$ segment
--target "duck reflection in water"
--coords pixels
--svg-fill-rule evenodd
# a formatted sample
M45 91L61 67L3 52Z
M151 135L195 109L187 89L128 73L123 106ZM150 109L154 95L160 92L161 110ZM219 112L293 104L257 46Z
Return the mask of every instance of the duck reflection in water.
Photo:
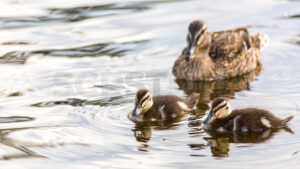
M151 140L152 136L152 130L165 130L174 129L180 125L179 122L180 122L184 119L180 118L174 118L172 119L164 120L153 122L148 122L136 123L133 129L132 130L137 141L146 143Z
M250 90L250 82L254 81L259 74L261 70L261 66L258 66L255 70L247 74L240 76L228 79L212 81L191 81L175 80L179 87L179 89L183 90L187 95L189 95L194 92L196 92L200 94L198 106L199 109L204 112L208 110L209 108L207 104L208 103L215 98L220 96L230 98L234 97L235 93L241 91L246 90Z
M258 143L263 143L271 139L271 138L282 130L284 130L288 132L293 133L293 132L290 128L286 127L287 128L277 129L271 129L267 130L262 133L254 133L256 132L248 133L225 133L211 132L207 132L208 135L209 133L209 137L204 137L210 147L211 151L213 157L227 157L229 156L231 151L230 146L231 143L255 143L260 144Z

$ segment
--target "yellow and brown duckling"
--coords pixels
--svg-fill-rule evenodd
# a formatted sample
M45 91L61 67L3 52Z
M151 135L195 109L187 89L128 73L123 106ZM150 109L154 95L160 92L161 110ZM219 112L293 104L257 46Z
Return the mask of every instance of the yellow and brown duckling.
M228 100L220 97L213 100L210 112L208 116L203 123L204 123L204 129L211 131L222 132L263 132L269 129L281 128L286 127L288 122L294 117L292 116L288 117L284 119L279 119L281 118L276 117L268 111L266 110L254 108L250 108L238 109L231 111L231 107Z
M176 78L180 80L202 81L206 81L222 79L238 76L253 71L260 63L260 57L262 50L268 45L268 37L264 34L259 32L252 35L248 34L247 27L238 28L216 32L209 31L204 21L196 20L189 25L189 29L187 37L187 46L175 62L172 71Z
M185 115L185 114L193 109L194 109L198 102L199 95L198 93L194 93L190 95L190 96L186 98L182 98L174 95L164 95L152 96L150 92L147 90L142 89L144 90L139 90L136 95L135 104L135 106L133 110L128 114L128 118L133 121L138 122L145 122L154 121L172 118L181 117Z

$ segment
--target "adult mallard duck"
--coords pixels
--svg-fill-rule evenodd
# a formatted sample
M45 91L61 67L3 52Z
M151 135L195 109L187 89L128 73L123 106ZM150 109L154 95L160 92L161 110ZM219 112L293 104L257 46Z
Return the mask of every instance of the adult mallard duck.
M189 26L187 38L187 46L177 60L176 60L172 71L176 78L180 80L201 81L206 81L222 79L233 77L253 71L260 63L260 57L261 53L268 43L268 37L264 34L259 32L252 35L248 34L247 27L238 28L216 32L210 32L207 28L206 24L203 21L197 20L192 22Z
M220 97L213 100L210 113L203 123L204 123L204 129L209 131L224 132L263 132L270 129L282 128L286 126L289 121L294 117L292 116L288 117L284 119L279 119L281 118L276 117L268 111L262 109L252 108L238 109L231 111L231 107L228 100Z
M142 89L137 92L135 102L135 106L133 110L128 114L128 118L133 121L138 122L144 122L162 120L172 118L181 117L185 115L185 113L189 112L190 111L196 106L198 102L199 95L198 93L194 93L190 95L190 96L186 98L182 98L174 95L162 95L154 96L152 97L151 93L147 90Z

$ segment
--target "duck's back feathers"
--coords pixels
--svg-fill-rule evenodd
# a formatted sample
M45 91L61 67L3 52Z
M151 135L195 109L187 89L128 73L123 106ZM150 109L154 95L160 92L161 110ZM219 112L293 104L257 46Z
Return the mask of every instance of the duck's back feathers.
M236 28L238 29L233 29L225 31L217 32L213 32L212 35L212 41L211 46L209 50L209 56L215 61L219 59L225 60L228 62L230 62L237 58L241 55L244 55L251 46L250 43L250 38L248 32L246 28Z
M185 116L184 115L189 111L191 111L198 102L199 95L198 93L194 93L189 96L190 97L184 98L173 95L163 95L153 96L153 101L154 103L152 107L144 114L143 121L152 121L166 119Z
M293 117L291 116L285 119L281 119L274 116L274 115L267 111L262 109L252 108L247 108L245 109L237 109L233 111L232 112L228 117L222 119L218 119L213 122L210 126L210 130L226 132L262 132L268 129L272 129L285 127L287 124Z

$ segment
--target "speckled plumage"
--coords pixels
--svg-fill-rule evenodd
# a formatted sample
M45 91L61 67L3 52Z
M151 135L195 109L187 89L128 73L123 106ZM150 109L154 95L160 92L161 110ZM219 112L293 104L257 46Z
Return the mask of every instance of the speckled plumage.
M233 111L232 112L228 117L220 119L216 119L215 121L210 124L209 130L217 131L221 126L224 130L224 132L245 132L243 129L247 130L250 132L262 132L268 129L272 129L284 127L288 121L290 121L292 117L289 117L285 119L281 119L274 116L274 115L267 111L262 109L252 108L246 108L244 109L237 109ZM265 119L269 121L270 123L270 127L267 127L267 126L263 124L261 119ZM234 127L234 119L238 119L236 121L236 129L237 130L233 131Z
M269 129L273 129L285 127L289 121L294 117L292 116L288 117L284 119L281 119L275 116L266 110L254 108L246 108L242 109L237 109L227 113L228 115L222 118L217 118L211 122L205 125L205 129L212 131L223 132L262 132ZM226 110L231 111L226 107L230 103L224 98L217 98L213 100L211 111L215 111L214 114L216 116L220 116L221 114L216 112L218 111L223 112L221 113L226 114ZM221 108L224 110L219 110L221 105Z
M238 28L217 32L212 32L208 31L204 22L200 21L193 21L189 27L188 42L193 41L198 42L199 36L203 38L202 44L197 44L193 58L188 61L186 60L187 48L185 48L180 56L175 62L173 68L173 73L177 79L183 80L202 81L206 81L229 78L244 74L253 71L260 63L260 58L261 52L268 42L267 36L261 33L257 33L252 35L248 34L247 28ZM194 33L198 31L201 33Z
M146 111L136 116L132 116L132 112L131 111L128 115L129 119L130 119L137 122L141 122L154 121L184 116L185 114L197 106L199 95L200 94L194 93L189 96L190 97L184 98L183 98L173 95L163 95L153 96L153 105ZM147 94L143 91L138 91L137 94L137 101L139 101L139 98L143 98L142 94ZM185 105L187 109L184 109L180 103Z

